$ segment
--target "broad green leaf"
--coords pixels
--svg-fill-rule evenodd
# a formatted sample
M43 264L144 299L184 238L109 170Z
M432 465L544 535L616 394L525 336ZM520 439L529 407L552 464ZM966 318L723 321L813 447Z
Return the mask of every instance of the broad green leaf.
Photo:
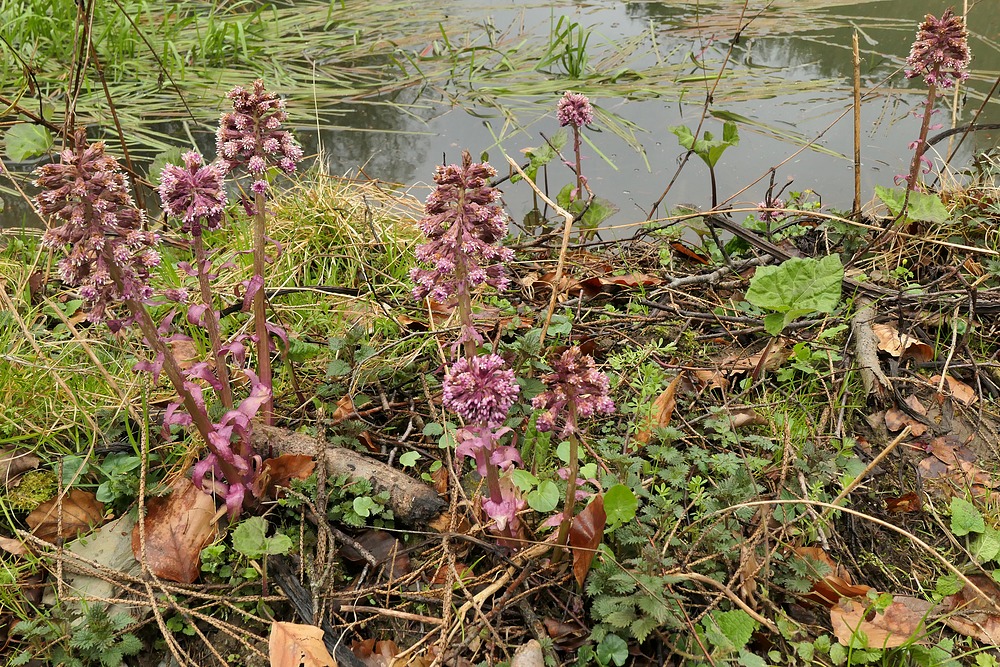
M524 493L526 493L539 483L537 479L532 473L522 469L513 469L510 474L511 480L516 487Z
M417 451L408 451L400 455L399 460L400 465L406 467L410 467L414 466L421 456Z
M964 583L956 574L947 574L938 578L935 584L935 592L942 596L952 595L961 591L964 587Z
M972 555L979 563L983 563L997 559L998 554L1000 554L1000 532L990 526L986 526L984 532L975 538L970 545L970 551Z
M525 498L530 508L540 513L544 513L551 512L558 505L560 498L559 490L555 483L549 480L546 480L539 483L537 489L528 493Z
M375 501L369 497L365 496L361 496L354 499L352 504L354 511L358 516L367 518L371 515L373 511L377 511L381 509L381 506Z
M638 500L630 488L622 484L616 484L607 490L604 497L604 504L608 527L613 528L621 524L631 521L635 516L638 505Z
M752 279L746 294L746 300L757 307L788 315L782 319L782 328L797 317L814 312L831 313L839 302L844 271L838 255L830 255L818 260L811 258L792 258L776 266L759 267ZM778 319L772 318L764 324L771 330L776 326Z
M923 193L914 191L910 193L908 208L906 213L907 217L913 220L940 224L946 222L950 217L950 213L941 200L937 195Z
M757 626L757 622L752 619L745 611L737 609L729 611L713 613L703 621L707 639L721 650L725 652L733 652L738 651L746 645Z
M279 555L288 553L293 546L293 542L289 536L282 533L278 533L273 536L266 539L266 554L271 555Z
M909 197L907 206L906 217L911 220L935 223L945 223L950 217L950 213L937 195L911 191ZM893 216L898 216L906 198L906 191L900 188L898 189L876 186L874 191L878 197L886 206Z
M442 424L435 422L427 422L422 431L423 435L428 436L440 436L444 432L444 428Z
M696 139L690 129L685 126L672 126L668 130L677 136L680 145L698 155L710 168L714 168L721 156L728 147L737 145L739 141L737 124L731 121L725 121L723 129L723 138L717 141L711 132L706 131L701 139Z
M155 155L149 169L149 178L152 183L158 184L164 167L169 164L176 165L184 165L183 154L189 150L178 146L174 146Z
M251 517L241 522L232 532L233 547L238 552L251 559L259 559L266 551L266 539L267 521L262 517Z
M953 497L951 503L951 529L955 536L964 536L970 533L983 533L985 530L985 523L983 517L977 508L969 502L959 497Z
M45 154L52 148L54 140L47 128L31 123L23 122L11 126L4 135L6 156L12 161L19 162Z
M621 667L626 663L629 657L628 646L626 642L620 636L613 634L607 634L597 647L597 655L598 659L602 664L607 665L613 663Z

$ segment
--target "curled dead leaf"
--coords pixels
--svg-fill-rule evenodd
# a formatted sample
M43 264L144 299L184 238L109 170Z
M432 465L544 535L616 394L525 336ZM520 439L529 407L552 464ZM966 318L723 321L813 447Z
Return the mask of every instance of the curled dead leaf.
M578 583L582 589L597 549L602 541L607 518L602 495L597 494L586 508L572 519L569 535L569 544L571 548L573 557L573 572Z
M986 600L968 585L960 591L943 599L939 610L946 614L944 621L946 625L963 635L974 638L983 643L994 646L1000 644L1000 618L997 614L998 610L997 600L1000 600L1000 586L989 577L979 574L972 574L968 578L990 598Z
M315 626L275 621L272 625L269 641L269 654L271 667L337 667L337 663L330 655L323 642L323 630Z
M893 601L881 612L874 611L866 598L844 598L830 609L830 618L834 633L840 643L845 646L879 649L900 647L905 644L924 643L927 632L923 621L933 606L931 602L918 598L903 596L894 596Z
M967 384L947 374L944 378L952 397L959 402L966 406L970 406L976 402L979 398L974 389ZM941 375L936 375L930 378L929 382L936 386L940 383Z
M674 410L676 406L676 396L677 390L683 380L685 375L683 371L674 378L663 392L654 401L647 420L645 426L636 433L634 440L643 445L648 444L655 428L663 428L669 425Z
M94 493L78 489L72 489L61 500L61 531L60 527L60 503L58 498L45 501L29 514L25 520L36 536L48 542L55 543L60 539L75 538L80 532L87 532L104 522L104 504L97 501Z
M18 483L20 477L26 472L37 467L40 462L40 458L30 451L16 448L9 449L0 447L0 488L10 489Z
M265 480L263 487L263 492L266 498L279 499L279 488L289 488L292 479L305 480L310 476L315 468L316 463L312 456L301 454L285 454L275 458L267 459L263 464L261 479Z
M878 349L898 358L912 357L919 362L928 362L933 360L934 354L933 349L928 345L911 336L901 333L891 325L882 323L871 325L878 340Z
M837 603L842 597L846 598L864 596L871 590L870 586L853 584L850 574L844 567L834 562L824 550L818 547L808 547L804 546L793 549L797 555L805 559L810 559L821 562L831 570L823 576L818 576L814 582L812 592L805 597L825 606L829 607Z
M143 520L145 536L145 550L146 564L152 572L161 578L182 583L194 583L200 574L200 553L215 537L216 527L213 521L216 513L215 502L212 496L199 489L187 478L178 478L171 485L171 493L164 497L152 498L147 501L147 514ZM132 551L137 561L142 562L143 555L138 522L132 532Z

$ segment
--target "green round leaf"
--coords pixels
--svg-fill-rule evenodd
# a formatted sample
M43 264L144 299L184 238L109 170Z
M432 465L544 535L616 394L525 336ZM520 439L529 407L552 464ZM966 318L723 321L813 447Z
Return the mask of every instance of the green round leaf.
M421 456L417 451L407 451L400 455L399 460L400 465L406 467L410 467L414 466Z
M560 498L559 490L555 483L549 480L546 480L539 483L537 489L531 492L526 495L526 500L530 508L541 513L546 513L555 509L559 502Z
M616 484L608 489L604 496L604 506L607 517L607 526L612 527L631 521L635 516L638 506L638 499L629 487L622 484Z
M47 153L52 147L54 142L51 133L45 127L31 123L19 123L10 127L4 135L7 157L14 162L21 162Z

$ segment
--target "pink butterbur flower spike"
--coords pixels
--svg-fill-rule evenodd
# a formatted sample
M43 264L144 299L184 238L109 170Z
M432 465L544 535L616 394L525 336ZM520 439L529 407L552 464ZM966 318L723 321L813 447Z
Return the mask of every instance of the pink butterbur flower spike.
M582 173L581 138L581 128L592 123L594 118L593 108L588 98L582 94L566 91L557 106L557 118L561 126L568 126L572 127L574 138L575 168L577 182L573 197L582 198L582 190L585 180Z
M501 194L488 183L497 172L486 163L472 163L471 155L465 151L460 165L438 166L434 178L437 186L426 201L425 216L418 225L429 240L416 248L416 257L424 265L413 268L410 275L415 285L413 295L417 298L431 297L442 302L455 298L460 322L460 333L453 349L463 354L446 369L443 385L443 404L462 419L464 426L456 434L458 455L473 458L480 474L486 479L489 495L481 500L481 506L499 534L513 538L520 526L516 515L525 506L514 487L501 478L501 471L520 463L520 456L514 447L500 445L500 437L510 431L502 426L519 392L514 373L499 354L480 355L478 351L482 338L475 327L472 310L472 289L483 284L503 289L509 284L502 265L513 259L513 252L499 243L507 232L507 215L498 203Z
M548 388L532 400L533 408L544 410L536 419L536 428L542 432L555 430L560 424L559 437L568 439L570 444L570 457L563 517L556 542L558 547L566 547L577 497L576 491L579 466L579 419L591 417L598 414L611 414L614 410L614 404L609 396L610 382L606 375L598 371L591 356L582 354L580 347L572 347L561 354L552 364L553 372L545 377L544 381ZM565 550L559 548L552 557L554 562L560 560Z
M925 159L926 141L938 88L948 89L968 79L968 67L971 61L967 29L963 17L954 15L953 10L949 7L939 19L930 14L925 15L924 21L920 26L906 62L906 78L922 77L928 88L920 133L915 148L907 183L908 190L915 190L919 188L918 178Z
M220 227L228 197L224 189L225 169L220 163L204 165L202 156L198 152L190 151L183 155L184 167L169 164L162 169L159 191L163 209L168 216L182 219L181 231L191 234L195 253L195 271L198 280L202 304L189 307L189 318L206 326L216 363L215 367L218 374L220 399L226 409L233 409L233 397L220 330L218 313L215 309L214 298L210 283L210 265L202 234L203 230L213 230Z
M35 200L39 210L52 224L42 240L48 248L60 250L73 247L59 263L60 275L67 284L80 286L81 295L87 303L88 317L95 322L106 321L113 332L131 323L137 323L155 361L137 363L137 369L150 371L155 377L163 370L180 397L180 404L167 409L175 416L173 423L193 423L211 451L212 465L226 481L224 490L231 515L237 513L245 500L243 492L256 478L251 453L242 444L235 453L229 443L233 431L248 428L250 411L256 411L256 402L271 394L269 388L257 387L231 418L228 414L220 424L213 424L208 415L200 386L193 381L194 376L213 384L214 379L201 373L197 364L186 378L165 338L152 319L144 304L153 293L149 285L150 270L161 262L155 248L159 239L156 234L142 230L143 214L134 204L117 161L106 154L103 142L88 144L85 130L81 129L74 134L73 147L62 152L59 164L46 165L38 169L36 184L41 190ZM129 315L121 318L111 316L123 304ZM179 290L170 295L179 300L186 297ZM210 216L213 206L208 206L205 214Z
M250 90L237 86L226 95L232 101L233 111L222 114L217 134L217 154L222 164L230 173L241 167L253 179L250 189L253 195L252 214L254 218L253 243L253 275L247 287L247 298L251 299L258 358L258 369L261 383L270 389L272 385L272 374L270 360L270 337L267 324L264 288L264 271L266 259L266 195L268 191L267 170L274 166L287 174L293 173L303 156L302 150L289 132L281 127L287 116L284 99L266 90L262 80L255 80ZM272 420L272 404L270 396L262 407L262 417L269 425Z

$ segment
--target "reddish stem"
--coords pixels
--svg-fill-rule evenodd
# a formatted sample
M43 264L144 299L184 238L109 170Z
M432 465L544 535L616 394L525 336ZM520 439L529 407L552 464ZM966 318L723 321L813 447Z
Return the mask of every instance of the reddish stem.
M926 140L929 129L930 120L936 95L936 88L934 84L929 84L928 91L928 96L925 105L925 110L922 121L919 137L915 148L907 183L908 190L917 190L917 186L921 165L921 158L926 149Z
M261 383L270 390L271 394L261 409L261 420L269 426L273 423L273 389L270 353L270 340L266 325L265 289L263 281L253 298L253 313L258 363L258 374ZM255 213L253 235L253 274L263 280L265 268L265 230L266 224L265 198L262 193L254 192Z
M208 309L205 313L204 318L216 364L216 372L221 385L220 398L225 408L229 410L234 407L231 384L226 361L222 348L222 343L217 312L214 306L214 300L206 271L207 265L207 255L202 236L199 232L193 236L195 255L201 298L204 304Z

